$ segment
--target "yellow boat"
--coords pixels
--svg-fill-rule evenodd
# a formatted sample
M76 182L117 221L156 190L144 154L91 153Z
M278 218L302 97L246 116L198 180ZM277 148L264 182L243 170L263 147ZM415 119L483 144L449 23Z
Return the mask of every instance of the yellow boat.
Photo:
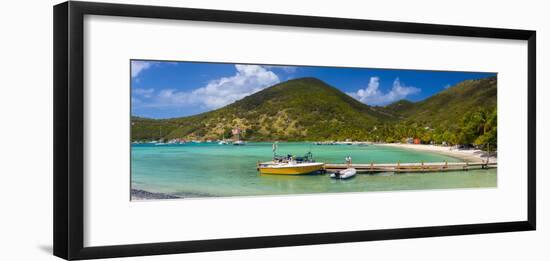
M261 174L266 174L289 175L294 175L307 174L323 169L325 163L315 162L307 162L303 163L289 162L282 163L268 162L258 164L258 169Z

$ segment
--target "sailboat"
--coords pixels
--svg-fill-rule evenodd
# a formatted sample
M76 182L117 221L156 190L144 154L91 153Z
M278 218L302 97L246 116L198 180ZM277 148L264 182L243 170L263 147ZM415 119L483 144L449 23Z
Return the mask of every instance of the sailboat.
M233 142L233 145L238 146L246 145L245 144L245 142L241 140L240 139L240 130L236 132L237 140Z
M159 131L159 138L158 142L154 143L154 144L158 146L159 145L165 145L168 143L165 143L162 137L162 126L160 126Z
M229 144L225 139L225 133L222 133L221 138L223 139L219 140L218 144L221 145L225 145Z
M245 145L245 142L241 140L237 140L233 142L233 145L239 146L240 145Z

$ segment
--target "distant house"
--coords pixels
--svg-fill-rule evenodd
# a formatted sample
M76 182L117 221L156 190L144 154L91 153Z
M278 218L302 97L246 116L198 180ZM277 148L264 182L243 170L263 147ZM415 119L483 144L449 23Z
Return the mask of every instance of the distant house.
M232 129L232 134L237 141L240 141L241 137L240 136L241 132L242 132L240 128L236 128Z
M415 138L413 142L415 144L421 144L421 140L419 138Z
M406 143L409 144L413 144L414 143L414 139L410 137L406 139Z

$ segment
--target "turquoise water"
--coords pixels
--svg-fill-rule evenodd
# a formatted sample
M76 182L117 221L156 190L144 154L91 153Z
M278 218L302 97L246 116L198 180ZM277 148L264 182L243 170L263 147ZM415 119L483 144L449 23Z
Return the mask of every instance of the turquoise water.
M497 180L496 169L447 172L399 174L388 173L372 174L359 174L348 180L338 180L330 179L327 174L318 174L295 176L271 175L260 175L256 168L256 161L269 161L272 157L272 143L248 143L244 146L220 145L216 143L188 143L190 144L156 146L151 144L133 144L131 149L132 159L132 188L187 197L232 196L246 196L288 194L378 191L428 189L496 187ZM345 156L351 156L354 163L364 163L427 162L456 162L461 160L440 154L373 145L366 146L348 145L327 145L321 146L308 143L279 143L278 155L302 155L311 150L317 162L343 163Z

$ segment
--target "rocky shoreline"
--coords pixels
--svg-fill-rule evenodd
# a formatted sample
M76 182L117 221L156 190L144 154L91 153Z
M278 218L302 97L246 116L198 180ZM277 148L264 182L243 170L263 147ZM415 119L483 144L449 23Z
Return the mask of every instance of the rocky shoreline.
M162 199L176 199L181 198L181 197L169 194L161 193L155 193L143 190L137 189L131 189L131 200L141 200Z
M135 201L146 200L171 199L195 198L216 197L216 195L205 193L183 192L177 194L177 195L165 193L152 192L144 190L139 189L135 189L131 188L131 200L137 200Z

